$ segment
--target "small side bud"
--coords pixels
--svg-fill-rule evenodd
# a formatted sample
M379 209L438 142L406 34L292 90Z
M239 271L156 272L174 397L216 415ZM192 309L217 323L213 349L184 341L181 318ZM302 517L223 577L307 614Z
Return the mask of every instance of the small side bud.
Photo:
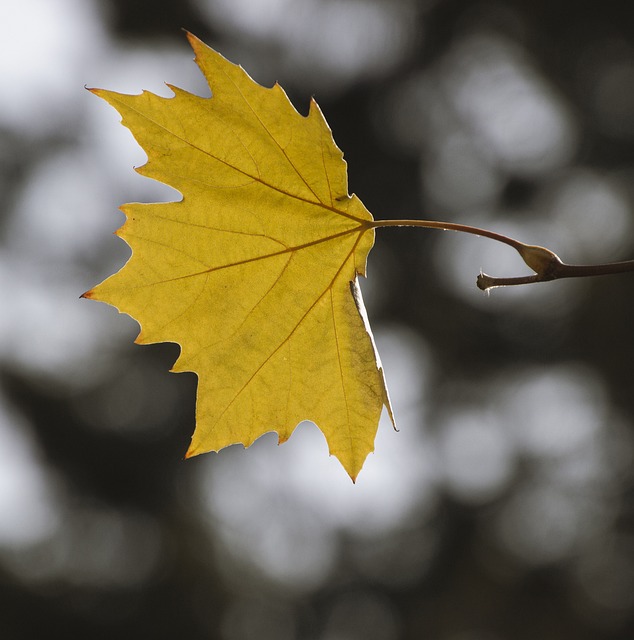
M544 281L555 278L557 272L563 264L555 253L543 247L534 245L521 245L517 250L526 264L540 277L540 281Z

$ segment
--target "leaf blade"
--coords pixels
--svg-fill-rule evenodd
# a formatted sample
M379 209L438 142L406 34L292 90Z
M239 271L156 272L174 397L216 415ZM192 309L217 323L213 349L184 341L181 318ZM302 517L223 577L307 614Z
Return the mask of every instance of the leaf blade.
M371 334L350 286L366 271L366 259L375 239L371 215L356 196L348 196L346 164L315 101L306 117L296 111L278 84L269 90L255 83L244 71L190 35L197 62L210 83L212 98L202 98L173 87L174 97L164 98L145 92L135 96L92 90L120 112L122 120L148 154L148 162L138 172L176 188L183 196L181 202L125 205L126 223L117 234L129 244L133 253L125 266L86 295L111 304L140 323L139 343L176 342L182 347L173 371L194 371L198 376L196 428L187 457L240 442L246 446L266 432L275 430L283 443L302 420L313 420L325 434L331 454L337 457L354 480L372 448L383 405L391 410L385 382Z

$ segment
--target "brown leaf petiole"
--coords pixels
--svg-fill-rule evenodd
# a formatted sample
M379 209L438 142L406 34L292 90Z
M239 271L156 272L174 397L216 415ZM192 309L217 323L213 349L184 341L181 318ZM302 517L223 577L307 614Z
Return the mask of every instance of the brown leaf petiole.
M555 253L544 247L526 244L504 235L481 228L455 223L425 220L377 220L372 223L371 228L392 227L415 227L445 230L467 233L491 239L509 245L517 251L527 266L535 272L531 275L505 278L491 276L482 272L477 276L476 284L481 290L486 291L494 287L511 286L556 280L564 278L597 276L629 272L634 272L634 260L586 265L576 265L564 263Z

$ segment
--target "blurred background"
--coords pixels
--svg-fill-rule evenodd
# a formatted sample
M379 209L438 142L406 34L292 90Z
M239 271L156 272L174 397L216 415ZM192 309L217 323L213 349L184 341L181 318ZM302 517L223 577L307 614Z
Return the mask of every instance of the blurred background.
M315 95L349 164L350 186L377 218L433 218L483 226L553 250L570 263L634 258L634 13L630 2L506 0L2 0L0 15L0 638L14 640L54 637L103 639L144 637L237 640L630 640L634 635L634 390L634 278L624 275L480 292L474 287L478 270L503 277L527 273L512 249L472 236L413 229L380 230L363 288L401 432L381 421L376 448L353 486L314 425L302 424L283 447L269 433L247 451L237 447L183 461L194 424L195 376L167 373L178 353L176 345L134 346L137 324L108 306L79 299L79 295L125 263L129 250L112 233L124 220L117 208L122 202L169 200L179 195L133 172L146 159L113 110L83 89L87 85L134 93L147 89L169 96L165 81L208 96L181 27L196 34L267 86L279 80L301 113Z

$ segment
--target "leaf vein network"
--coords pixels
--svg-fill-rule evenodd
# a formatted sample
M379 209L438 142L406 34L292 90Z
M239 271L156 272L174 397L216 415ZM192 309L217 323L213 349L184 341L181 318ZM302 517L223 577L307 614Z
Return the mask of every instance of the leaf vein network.
M129 109L152 124L168 133L183 143L189 146L202 154L207 156L217 161L231 169L285 196L303 202L319 206L335 214L360 222L366 222L366 220L340 210L335 207L322 202L319 198L315 201L290 192L278 186L264 180L259 175L255 176L247 171L238 167L191 142L172 130L157 122L145 114L130 106L123 103L125 107ZM171 100L175 98L162 98L165 100ZM208 100L212 100L213 98L205 98ZM208 185L213 188L216 185ZM148 161L149 166L152 161ZM198 99L205 100L203 97ZM309 188L314 195L313 191Z
M361 226L352 229L348 229L338 233L293 247L289 247L278 251L249 258L230 263L207 268L201 271L141 285L137 285L133 288L137 289L186 279L208 274L214 272L251 263L289 253L293 253L320 244L338 239L347 235L358 233L359 237L355 243L355 248L358 243L360 238L364 232L372 227ZM126 238L132 238L137 237L147 242L154 243L172 250L173 247L158 241L126 232ZM182 251L181 252L194 260L203 263Z
M246 97L239 86L235 82L223 69L223 72L227 78L233 85L253 115L270 138L285 158L291 168L313 195L319 204L324 204L311 186L288 155L286 151L268 128ZM287 98L287 101L299 117L303 117L296 110ZM272 92L272 89L267 90ZM291 133L292 136L292 128Z
M289 333L273 350L261 363L249 378L236 393L230 402L228 402L224 409L211 427L215 427L220 421L224 415L262 369L275 355L283 346L287 344L295 333L324 296L331 290L335 282L353 254L356 249L361 237L360 234L331 280L322 292L316 298Z

